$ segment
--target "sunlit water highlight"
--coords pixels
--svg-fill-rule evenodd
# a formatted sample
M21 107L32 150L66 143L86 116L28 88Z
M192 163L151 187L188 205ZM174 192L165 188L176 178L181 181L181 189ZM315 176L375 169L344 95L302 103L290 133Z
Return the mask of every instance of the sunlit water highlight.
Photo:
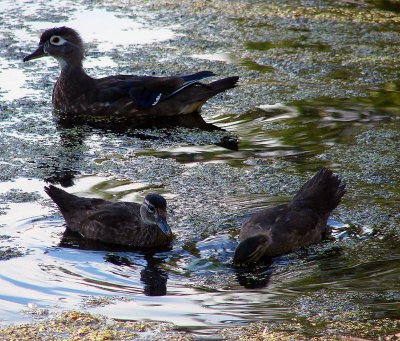
M107 11L103 9L95 8L95 9L79 11L68 21L56 24L58 25L71 27L75 29L89 42L97 42L99 50L104 51L124 46L131 45L149 44L153 42L167 40L174 37L174 33L171 28L163 28L159 27L153 28L145 28L141 19L123 16ZM40 31L55 26L54 22L39 21L27 23L33 31ZM111 31L109 27L103 23L112 22L113 27Z

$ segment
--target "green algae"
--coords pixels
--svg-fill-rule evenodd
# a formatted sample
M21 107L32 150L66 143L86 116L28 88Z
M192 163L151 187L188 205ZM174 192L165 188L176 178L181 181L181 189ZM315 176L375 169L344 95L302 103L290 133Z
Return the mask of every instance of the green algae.
M253 70L264 73L273 71L274 70L272 66L266 65L261 65L249 59L243 59L241 62L241 64L251 70Z
M330 47L326 44L320 42L312 43L307 43L307 37L303 36L299 36L301 37L290 39L282 40L276 43L268 41L260 42L250 42L252 41L246 43L246 48L250 50L266 51L271 49L280 48L284 48L288 49L292 48L297 49L295 48L305 49L310 48L322 52L330 50Z
M245 327L228 329L224 330L224 336L226 340L298 340L326 341L329 340L339 341L350 340L360 340L360 337L379 337L379 340L398 340L398 332L399 324L391 320L387 319L385 320L377 320L365 322L357 321L334 322L327 324L316 322L305 323L300 320L294 320L290 323L284 323L278 324L274 323L268 324L258 322L249 325ZM305 328L315 330L315 334L304 333ZM373 330L373 332L365 333L366 330ZM331 332L326 333L326 329ZM342 334L342 336L334 334ZM355 335L353 338L351 335Z

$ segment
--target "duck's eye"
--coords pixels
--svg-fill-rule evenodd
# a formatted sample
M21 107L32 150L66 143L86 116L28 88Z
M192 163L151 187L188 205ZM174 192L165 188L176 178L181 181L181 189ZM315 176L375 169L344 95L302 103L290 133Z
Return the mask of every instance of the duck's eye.
M64 44L66 41L65 39L59 36L55 36L57 35L50 37L50 42L51 44L59 46Z
M150 213L154 213L155 211L155 207L154 206L150 204L150 205L147 206L147 208Z

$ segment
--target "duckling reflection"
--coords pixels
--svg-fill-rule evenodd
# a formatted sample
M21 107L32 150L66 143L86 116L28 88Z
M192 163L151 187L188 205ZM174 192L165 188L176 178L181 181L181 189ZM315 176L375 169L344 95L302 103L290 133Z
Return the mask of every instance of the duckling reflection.
M167 286L168 276L167 272L162 269L162 265L165 261L165 257L155 257L156 254L152 252L144 252L144 258L147 262L145 267L140 271L140 280L144 285L143 291L144 295L149 296L163 296L167 294ZM116 255L112 254L108 254L105 258L106 261L116 265L121 265L131 267L137 267L128 257L123 257Z
M132 254L132 248L116 245L104 243L84 238L77 233L66 228L59 244L61 247L78 249L82 250L107 251L104 257L104 261L120 266L125 266L134 269L141 267L140 276L140 280L143 284L143 294L147 296L164 296L167 292L168 273L162 268L167 256L162 254L172 248L168 246L157 248L157 251L153 250L137 250ZM146 266L138 265L143 257L146 262ZM129 252L133 256L122 256L117 253L126 253Z
M248 289L257 289L266 287L269 283L271 277L273 273L273 269L270 267L273 262L271 258L265 258L259 263L257 267L253 268L235 268L235 273L237 282L242 286Z

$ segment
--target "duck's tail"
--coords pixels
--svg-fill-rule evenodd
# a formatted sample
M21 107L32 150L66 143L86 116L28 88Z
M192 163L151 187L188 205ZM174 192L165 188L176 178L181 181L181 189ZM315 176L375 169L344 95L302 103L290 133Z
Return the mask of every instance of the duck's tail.
M76 196L65 191L52 185L48 185L50 186L43 187L48 196L56 203L60 210L63 215L67 212L75 209L75 205L74 204L77 198Z
M199 101L203 103L210 98L224 91L235 87L239 79L239 76L233 76L231 77L223 78L207 84L205 83L200 83L197 81L188 82L181 88L177 90L163 99L164 100L176 94L180 93L186 97L183 102L193 103ZM186 92L182 91L186 88L187 90Z
M254 264L258 262L262 258L265 253L267 248L271 245L271 238L270 234L265 233L261 233L248 238L239 243L239 244L235 251L233 260L233 264L238 267L243 266L247 266L250 264Z
M197 103L191 110L195 111L199 111L200 107L209 99L214 96L224 91L235 87L239 79L240 78L236 76L232 76L234 77L229 77L217 80L213 82L207 84L203 83L197 83L197 86L190 87L188 92L185 95L190 103Z
M237 76L231 76L233 77L222 78L224 79L217 80L208 84L214 92L214 94L216 94L224 91L228 89L234 88L236 86L239 79L239 77Z
M309 207L321 215L329 215L331 211L337 207L346 191L345 188L346 185L338 175L333 174L333 172L327 168L323 168L310 179L306 182L292 199L292 205L299 207Z

